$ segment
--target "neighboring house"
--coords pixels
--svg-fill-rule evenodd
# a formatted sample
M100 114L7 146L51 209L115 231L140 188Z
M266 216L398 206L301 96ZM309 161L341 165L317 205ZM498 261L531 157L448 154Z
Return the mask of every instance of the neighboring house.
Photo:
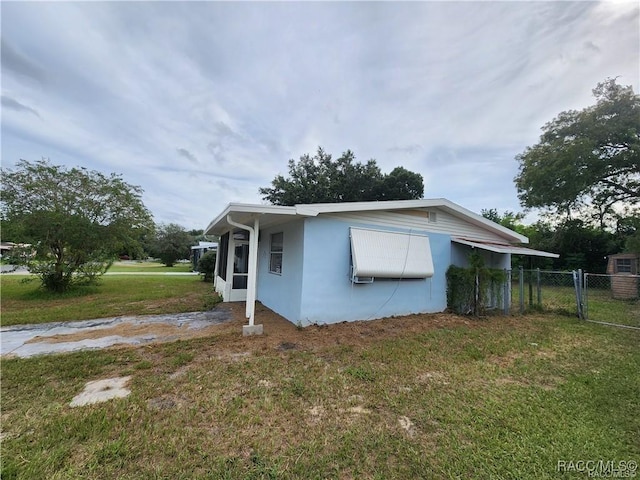
M15 244L16 243L10 242L0 242L0 257L3 256L8 253L14 248Z
M25 250L25 255L27 249L33 245L29 244L17 243L9 242L0 242L0 257L4 256L10 253L14 249L21 249Z
M218 246L217 242L211 242L199 241L199 244L191 247L191 257L192 267L193 271L197 271L198 262L202 256L206 253L211 250L216 251Z
M446 309L446 272L450 265L467 266L469 254L475 249L483 254L487 267L509 269L512 254L558 257L554 254L524 248L516 245L529 242L527 238L445 199L295 205L290 207L262 205L230 204L210 223L204 234L220 236L214 284L224 301L245 301L249 328L253 328L255 299L295 324L304 325L363 320L416 313L440 312Z

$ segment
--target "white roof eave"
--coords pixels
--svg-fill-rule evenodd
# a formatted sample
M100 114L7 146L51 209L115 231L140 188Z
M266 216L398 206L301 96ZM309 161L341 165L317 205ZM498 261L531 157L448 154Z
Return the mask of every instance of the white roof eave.
M221 213L213 220L209 224L203 234L216 234L215 232L221 233L221 229L227 229L231 227L227 221L227 215L236 213L249 214L253 216L276 215L280 216L285 215L295 216L297 213L295 207L278 206L270 205L263 205L236 203L229 203Z
M478 241L457 237L452 237L453 242L497 253L533 256L552 258L559 258L558 254L512 245L503 245Z
M358 211L392 210L420 208L440 208L473 224L492 231L502 237L506 238L511 243L529 243L529 238L481 216L455 203L443 198L435 199L404 200L394 201L352 202L316 204L301 204L295 206L299 214L307 216L316 216L323 213L334 213Z
M254 204L231 203L205 228L205 234L220 233L222 229L230 228L226 221L227 214L240 213L261 216L266 215L314 217L326 213L333 213L363 211L411 209L418 208L439 208L470 223L493 232L504 239L509 243L529 243L529 238L481 216L444 198L428 199L388 201L354 202L334 203L300 204L293 206L258 205Z

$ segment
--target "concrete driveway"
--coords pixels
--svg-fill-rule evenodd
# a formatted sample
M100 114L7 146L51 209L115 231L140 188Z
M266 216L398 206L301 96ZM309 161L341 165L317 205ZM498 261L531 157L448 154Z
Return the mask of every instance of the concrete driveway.
M35 355L103 348L118 344L126 344L137 345L202 336L207 333L209 328L232 320L232 311L219 305L215 310L204 312L195 312L178 314L139 316L126 316L71 322L59 322L31 325L19 325L0 328L0 357L30 357Z

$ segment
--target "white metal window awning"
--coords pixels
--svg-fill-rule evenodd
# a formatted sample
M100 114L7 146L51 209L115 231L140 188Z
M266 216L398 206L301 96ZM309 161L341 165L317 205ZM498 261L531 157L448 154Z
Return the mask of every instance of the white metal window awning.
M497 253L522 255L543 257L552 258L559 258L558 254L522 247L505 244L501 244L469 240L467 239L456 237L452 237L453 242Z
M415 234L366 229L351 227L350 231L353 272L354 277L411 278L425 278L433 276L434 270L429 240L428 236Z

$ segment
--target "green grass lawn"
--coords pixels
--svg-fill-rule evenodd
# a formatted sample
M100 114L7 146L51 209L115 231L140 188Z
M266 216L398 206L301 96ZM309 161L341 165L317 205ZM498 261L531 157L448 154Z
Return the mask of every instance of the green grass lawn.
M558 461L640 461L640 333L582 322L565 316L542 314L463 321L453 318L435 323L434 316L414 316L411 331L403 319L291 330L285 349L282 337L271 338L267 327L264 337L242 338L238 330L207 338L133 348L3 360L1 374L2 404L2 479L79 478L102 479L176 479L363 478L367 479L460 478L530 479L587 478L585 473L558 474ZM73 409L67 405L87 381L132 374L131 395L125 399Z
M587 315L589 320L614 323L624 325L632 326L640 328L640 301L637 299L629 299L625 300L617 299L613 299L610 289L597 289L593 288L588 290L586 299L588 308Z
M623 300L619 299L614 299L610 288L591 288L586 291L583 301L586 305L585 312L589 320L614 323L620 325L640 327L640 301L636 299ZM540 291L540 310L561 313L569 315L577 315L575 292L574 287L548 286L543 286ZM525 311L538 308L537 301L537 291L535 286L532 290L533 307L529 305L529 290L527 285L525 289ZM517 285L512 291L512 312L519 312L519 293Z
M199 276L128 276L103 276L98 286L77 287L62 295L49 293L41 289L37 280L24 284L25 276L3 275L0 278L0 319L3 326L30 323L43 323L55 321L72 321L124 315L132 315L174 313L203 310L212 296L213 284L203 282Z
M163 264L158 262L149 262L145 261L135 262L130 262L115 262L108 270L109 273L131 273L135 272L140 273L170 273L191 272L192 268L191 263L178 263L171 267L167 267Z

